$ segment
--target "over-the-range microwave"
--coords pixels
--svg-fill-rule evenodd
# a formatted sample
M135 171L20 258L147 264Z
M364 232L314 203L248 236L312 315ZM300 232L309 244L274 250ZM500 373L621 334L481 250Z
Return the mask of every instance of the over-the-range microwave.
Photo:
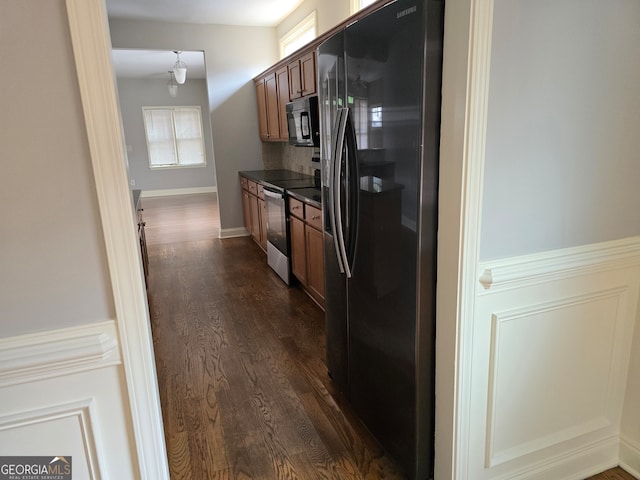
M297 146L320 147L318 103L318 96L312 96L295 100L286 105L286 110L289 140L289 144Z

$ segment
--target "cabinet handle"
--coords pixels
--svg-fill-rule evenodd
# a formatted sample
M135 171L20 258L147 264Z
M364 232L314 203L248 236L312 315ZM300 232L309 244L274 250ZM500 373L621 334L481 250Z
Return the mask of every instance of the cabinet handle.
M316 220L320 219L320 216L316 215L314 216L312 216L312 220Z
M299 210L300 208L300 206L295 206L290 209L294 210Z

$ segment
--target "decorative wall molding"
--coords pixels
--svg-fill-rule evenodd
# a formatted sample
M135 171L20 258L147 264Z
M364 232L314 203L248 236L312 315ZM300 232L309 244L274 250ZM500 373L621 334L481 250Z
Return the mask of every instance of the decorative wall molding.
M121 360L117 337L117 329L114 320L91 324L0 339L0 387L49 378L62 375L67 375L87 370L120 364Z
M621 424L634 329L637 322L640 288L640 237L632 238L482 263L488 288L483 290L478 284L474 315L471 397L474 415L470 417L470 449L468 478L503 480L511 479L584 478L619 463L640 467L640 455L632 442L620 442Z
M85 458L89 472L90 480L100 480L107 477L102 475L100 467L104 462L98 436L95 431L96 420L95 409L93 398L34 410L25 411L0 417L0 434L4 431L34 425L42 425L59 419L70 418L77 420L81 435Z
M183 188L173 189L151 190L144 190L140 193L142 198L146 198L166 196L183 195L195 194L212 193L217 193L217 186L211 186L209 187L197 187Z
M622 287L533 305L492 314L492 322L487 429L487 438L485 466L489 468L613 425L617 420L611 416L620 412L612 406L619 382L614 378L622 367L611 352L624 350L622 326L626 310L622 307L628 299L628 288ZM546 434L534 436L521 443L500 449L494 444L500 434L495 420L502 416L499 400L501 395L505 396L513 383L509 375L502 376L502 371L521 359L501 355L503 349L508 350L516 339L520 340L519 344L524 348L527 336L530 342L526 347L531 349L539 346L526 328L526 323L539 324L536 329L544 333L548 347L546 351L535 350L540 357L536 362L551 360L564 374L565 357L570 356L571 374L555 380L576 387L575 391L542 395L536 402L539 406L550 407L543 414L561 411L569 399L578 406L581 396L589 395L595 398L605 395L590 411L584 412L579 420L573 424L560 427L553 422ZM554 337L572 341L582 348L580 337L589 335L594 348L584 349L568 345L561 347ZM553 371L537 371L541 377L529 380L530 385L546 386L547 379L555 377ZM593 371L588 375L582 370L594 367L592 357L600 363L606 362L607 368L600 372ZM512 335L503 342L502 331L506 327L510 327ZM555 331L570 330L576 333L569 338ZM535 420L537 428L547 419L543 417ZM550 400L557 394L560 398L554 405ZM578 366L574 360L582 357L584 361ZM524 420L519 427L519 431L525 431ZM573 377L585 377L578 382ZM590 314L599 318L589 318ZM530 371L521 371L525 375Z
M219 234L219 238L221 239L241 237L245 237L250 235L250 234L245 227L238 227L240 228L235 228L221 229Z
M478 270L483 272L480 276L479 281L485 289L510 288L517 286L523 282L529 283L550 281L582 274L588 274L600 271L616 269L622 266L640 265L640 237L633 237L624 239L583 246L568 248L492 261L481 262Z

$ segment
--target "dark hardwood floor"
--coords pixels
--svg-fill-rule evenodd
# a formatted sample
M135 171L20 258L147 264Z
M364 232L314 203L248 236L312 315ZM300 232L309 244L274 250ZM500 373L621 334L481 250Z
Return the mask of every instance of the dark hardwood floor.
M218 240L218 220L215 194L143 199L150 263L148 295L170 471L172 480L239 479L335 479L399 479L404 478L392 460L387 457L335 393L326 373L323 312L298 288L287 288L267 266L264 254L249 238ZM612 469L589 480L630 480L634 479L620 469Z
M209 238L193 241L191 232L181 240L178 232L172 232L171 243L149 234L150 277L148 293L165 430L172 479L401 479L402 475L342 403L334 399L324 363L324 313L298 288L287 288L267 266L264 254L250 238L218 240L213 233ZM164 225L178 226L182 207L171 212L171 199L143 199L147 230L153 229L153 218L161 218ZM212 199L191 198L196 203Z

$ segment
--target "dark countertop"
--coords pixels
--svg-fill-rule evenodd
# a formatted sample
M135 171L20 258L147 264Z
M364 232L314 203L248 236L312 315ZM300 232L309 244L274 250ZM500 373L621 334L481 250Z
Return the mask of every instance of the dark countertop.
M313 181L314 177L313 176L293 171L282 169L275 170L266 170L244 171L238 171L239 175L257 182L269 182L281 180L282 181L287 180L308 180Z
M276 170L238 171L239 175L267 186L277 186L285 190L290 195L301 201L312 205L321 209L321 189L310 187L310 185L314 185L316 180L314 176L284 169Z
M293 189L287 190L287 194L297 199L298 200L311 205L317 208L322 208L321 189L319 188L301 188L299 189Z

